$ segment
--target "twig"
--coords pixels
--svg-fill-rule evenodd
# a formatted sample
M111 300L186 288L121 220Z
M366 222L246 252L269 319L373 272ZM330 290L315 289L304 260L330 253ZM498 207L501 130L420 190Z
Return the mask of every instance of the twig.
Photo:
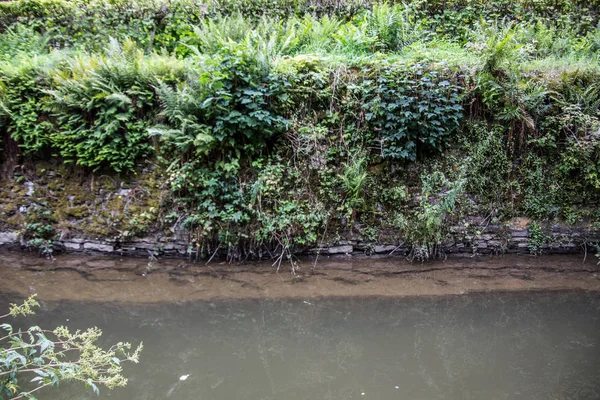
M42 385L35 389L29 392L23 393L18 396L13 398L13 400L15 400L27 397L27 398L31 398L31 393L33 393L41 389L50 385L52 384L50 383L44 383L46 384Z
M325 239L329 224L329 219L328 217L326 224L326 225L322 239L320 244L318 245L317 254L314 261L313 265L311 269L311 272L314 272L318 259L319 258L322 246Z
M208 265L210 263L217 253L221 246L221 244L220 242L210 258L209 259L206 263L205 265Z

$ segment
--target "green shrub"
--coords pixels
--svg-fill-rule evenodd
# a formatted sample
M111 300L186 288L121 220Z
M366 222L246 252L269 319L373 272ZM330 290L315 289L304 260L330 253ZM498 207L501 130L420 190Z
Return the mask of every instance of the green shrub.
M543 232L541 228L538 223L532 222L528 228L528 249L530 254L537 255L541 255L544 247L548 243L548 238Z
M461 175L455 180L449 180L442 172L436 171L432 173L425 173L421 175L422 187L419 201L417 207L399 218L397 222L402 233L402 237L411 248L410 258L422 261L437 257L444 251L439 247L448 233L449 221L453 214L457 214L459 204L464 194L464 179Z
M109 167L117 172L133 170L135 161L150 154L151 150L146 134L147 124L144 120L145 114L151 110L153 93L151 91L149 76L144 76L141 71L143 59L142 54L129 41L122 50L115 42L104 57L70 60L62 72L54 77L55 88L49 92L51 98L48 105L56 119L58 127L57 132L53 134L53 144L59 151L66 162L72 162L97 170L103 167Z
M187 53L185 46L181 46L180 41L190 36L194 27L207 18L239 14L252 21L265 16L281 19L311 15L317 17L327 16L346 21L363 19L366 13L370 35L378 38L377 45L390 49L397 49L419 36L420 27L440 36L462 43L467 41L471 30L480 20L496 21L500 20L538 22L561 29L573 28L574 34L583 37L594 32L599 20L600 6L594 2L566 0L539 0L534 2L522 0L507 0L488 2L477 0L439 0L422 2L418 1L385 3L371 0L351 0L342 2L329 0L231 0L226 1L186 0L113 0L109 2L98 0L18 0L0 3L0 32L20 23L48 36L50 44L56 48L72 46L98 50L104 46L107 37L130 38L143 48L148 50L165 48L183 54ZM344 30L353 31L353 27L349 26Z
M59 61L59 57L51 57L43 56L30 58L19 56L10 62L6 61L0 64L0 118L0 129L4 130L18 142L23 152L31 154L36 153L41 154L50 147L53 124L50 117L46 111L44 100L47 96L44 91L52 87L51 71Z
M521 174L523 197L521 208L526 215L539 220L556 217L560 214L560 206L558 205L557 194L558 187L554 178L554 172L551 165L548 165L548 161L535 155L530 154L524 161L520 169Z
M472 124L466 127L469 132L469 141L465 148L468 154L466 173L467 182L466 187L468 192L476 195L482 206L487 207L493 210L501 207L508 211L513 201L512 196L514 188L511 182L512 178L513 166L512 162L508 156L505 132L501 126L494 126L490 129L483 124Z
M191 150L196 153L207 153L214 149L220 152L250 156L263 150L268 140L285 129L287 120L277 112L277 102L285 102L286 96L284 90L286 83L283 77L269 73L267 65L245 53L242 47L232 46L222 52L220 56L212 60L202 60L197 71L199 75L188 82L188 86L175 90L164 85L159 87L159 93L163 107L164 124L155 127L151 132L163 136L167 147L181 143L188 143L192 146L179 146L178 150L187 153Z
M49 51L48 40L49 40L47 35L42 35L38 33L30 27L20 24L15 24L0 35L0 61L7 62L22 53L33 54L45 54Z
M446 138L458 128L463 111L459 94L461 89L451 82L453 73L447 69L433 69L426 65L417 65L405 66L398 63L374 69L371 85L367 90L365 101L366 114L365 118L379 135L382 156L402 160L416 160L416 154L442 150L446 143Z
M99 396L99 385L110 389L127 386L127 379L122 374L122 364L127 361L137 363L142 349L142 343L133 351L130 343L119 342L105 350L97 345L103 332L96 327L71 333L67 327L60 326L53 330L45 329L35 326L24 329L3 321L0 327L3 332L0 338L0 396L4 399L13 399L36 398L38 390L68 382L78 382ZM15 319L20 316L27 316L35 314L34 307L40 307L33 294L20 305L10 304L9 312L0 316L0 320Z

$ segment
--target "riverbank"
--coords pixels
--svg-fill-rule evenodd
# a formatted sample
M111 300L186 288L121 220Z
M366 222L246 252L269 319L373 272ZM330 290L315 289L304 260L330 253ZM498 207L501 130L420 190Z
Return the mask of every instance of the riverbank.
M507 0L499 9L490 2L410 2L406 4L371 1L323 7L275 1L247 15L249 4L233 2L193 5L187 1L131 3L116 12L106 1L47 1L32 13L28 0L0 3L0 81L4 83L0 96L0 244L31 249L46 255L74 252L246 261L312 254L396 254L424 262L450 253L479 254L584 252L600 242L600 133L599 7L586 2L557 5ZM89 31L89 16L94 16L95 33Z
M316 264L308 259L295 263L296 276L292 276L290 263L281 265L279 272L269 263L256 263L245 265L234 265L223 263L204 264L180 260L160 260L150 261L142 259L64 255L52 261L16 252L2 252L0 256L0 292L27 296L36 292L41 300L108 301L144 303L222 299L261 298L300 298L308 300L323 297L384 296L393 297L455 295L480 292L575 290L600 291L600 268L594 259L568 255L535 257L525 256L482 257L471 259L450 259L444 262L420 263L409 263L403 258L351 259L334 259L320 258Z

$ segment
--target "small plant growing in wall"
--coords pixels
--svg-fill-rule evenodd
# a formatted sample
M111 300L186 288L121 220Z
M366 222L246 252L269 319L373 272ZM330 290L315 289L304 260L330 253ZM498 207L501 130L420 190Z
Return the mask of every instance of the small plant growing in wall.
M53 252L54 251L53 244L56 234L53 226L43 222L33 222L25 224L21 234L26 243L27 247L38 250L41 255L48 258L52 258Z
M350 161L344 164L344 169L341 177L346 195L345 202L352 221L353 223L356 217L356 212L362 205L364 201L362 197L362 193L364 182L367 177L366 164L366 157L359 155Z
M548 238L543 232L540 226L537 222L532 222L528 229L529 240L528 241L528 249L531 255L542 255L543 247L548 243Z
M421 174L422 187L420 199L418 206L404 217L399 219L400 226L404 238L411 247L409 257L411 261L415 259L422 261L426 261L442 254L441 243L448 233L448 219L455 212L461 197L464 193L464 180L461 176L454 180L450 180L441 172L437 171L432 174Z

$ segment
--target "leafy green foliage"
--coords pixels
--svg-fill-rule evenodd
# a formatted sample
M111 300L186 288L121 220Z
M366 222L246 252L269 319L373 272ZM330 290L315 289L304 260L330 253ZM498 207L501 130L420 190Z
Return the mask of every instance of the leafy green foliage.
M257 240L263 244L274 243L283 250L301 248L315 243L325 224L328 214L320 202L312 202L300 193L289 192L280 186L282 182L293 182L300 178L296 171L288 172L282 163L271 163L263 168L253 188L253 199L252 208L256 213L257 220L260 224L257 234Z
M133 170L136 161L151 154L152 149L147 136L148 120L156 111L155 97L152 87L158 77L171 82L183 69L182 62L170 57L146 56L129 40L121 46L113 40L103 55L89 57L73 57L65 58L59 53L50 57L30 58L18 58L20 64L5 62L0 72L4 79L0 91L0 122L24 152L42 154L56 150L64 160L96 170L103 168L119 172Z
M282 132L286 125L286 119L276 113L276 102L285 101L284 85L287 83L279 77L265 71L262 64L255 62L236 46L226 51L218 59L203 61L200 75L196 78L198 83L193 82L188 86L175 90L163 84L159 87L163 109L162 115L166 118L166 124L153 128L152 133L160 135L167 135L184 153L195 147L194 152L208 153L214 147L221 151L235 152L239 155L240 151L253 153L261 151L266 141L276 134Z
M102 334L101 330L94 328L72 332L62 325L51 331L34 326L26 330L16 329L10 324L4 323L0 327L5 333L0 338L0 399L34 399L34 393L47 386L58 386L60 382L71 381L80 382L97 394L101 385L111 389L127 385L127 380L122 374L122 363L127 361L137 363L142 349L142 343L131 352L131 344L120 342L106 350L99 347L97 343ZM40 306L33 295L20 305L12 304L9 313L0 317L0 319L9 317L26 316L34 314L33 308ZM25 379L36 387L25 391L21 390L21 382Z
M51 96L48 105L60 129L52 135L54 145L66 162L73 162L97 170L103 167L108 167L118 172L122 171L133 170L135 161L147 156L151 153L147 134L148 122L144 120L154 111L154 93L149 89L157 74L169 76L172 72L168 70L155 71L150 60L144 57L142 52L130 41L125 42L123 47L113 41L104 56L87 60L71 60L54 79L55 89L48 92Z
M406 68L399 64L376 70L376 75L367 91L365 105L366 113L365 118L379 134L381 143L381 153L383 157L414 161L418 153L442 149L447 136L458 128L462 112L462 107L458 87L445 78L450 75L448 69L432 70L426 66L418 64Z
M43 54L48 51L48 40L47 36L39 34L29 27L17 23L9 28L9 29L0 36L0 60L5 61L10 61L13 57L17 56L21 53L30 53Z
M455 214L464 192L464 178L460 175L454 180L450 180L442 173L438 171L429 174L421 174L422 188L418 206L405 215L401 216L397 222L402 233L403 238L412 248L410 258L422 261L428 260L439 255L441 242L446 236L450 218Z
M54 227L50 224L42 222L32 222L30 223L25 223L22 235L29 247L39 250L40 254L51 259L53 252L53 241L57 236L55 232Z
M174 1L154 0L114 0L108 3L100 0L19 0L0 3L0 30L5 30L19 23L34 31L46 34L52 46L59 48L72 46L98 50L103 47L107 37L123 37L128 36L144 49L157 50L163 48L183 54L188 51L180 43L192 34L195 26L206 18L239 14L248 19L255 19L266 16L276 19L288 19L298 16L311 15L319 18L325 16L348 20L362 21L367 15L368 29L375 32L368 35L377 39L373 44L394 49L407 44L417 31L426 29L434 34L463 43L468 40L470 30L482 20L538 21L548 26L563 28L576 27L576 33L584 36L595 29L598 23L599 5L595 2L564 0L538 0L534 2L522 0L505 0L490 2L483 2L479 0L443 0L389 4L366 0L352 0L341 2L322 0L236 0L232 1L178 0ZM359 34L356 25L349 25L343 29L349 34Z
M543 247L547 244L548 240L547 236L543 232L539 224L534 222L529 225L528 230L529 237L528 242L528 249L531 254L535 255L539 255L542 253Z
M5 61L1 68L2 81L0 83L0 129L4 130L19 142L21 149L26 153L40 152L47 149L51 141L50 137L53 127L44 108L42 99L46 96L43 89L50 87L51 81L48 71L57 61L56 59L43 57L32 59L17 57L16 62L12 63Z
M416 4L390 4L385 2L374 4L372 8L366 15L366 31L376 38L375 45L377 50L386 51L398 51L420 40L424 40L428 34L423 28L423 23L419 17Z
M342 176L342 180L349 199L355 201L359 199L362 193L362 188L367 174L365 170L365 157L357 156L349 163L344 163L344 171Z
M345 203L349 209L352 218L354 221L356 209L362 206L364 202L363 197L363 187L367 178L366 163L366 158L361 155L356 155L348 162L343 164L343 172L341 177L343 184L346 197L344 204Z
M509 214L512 210L512 194L515 188L512 182L513 164L508 155L505 134L503 126L495 126L490 129L482 124L474 124L465 127L466 132L470 137L464 149L470 155L467 159L466 178L467 178L466 187L468 192L476 196L481 203L489 205L490 212L501 208Z

